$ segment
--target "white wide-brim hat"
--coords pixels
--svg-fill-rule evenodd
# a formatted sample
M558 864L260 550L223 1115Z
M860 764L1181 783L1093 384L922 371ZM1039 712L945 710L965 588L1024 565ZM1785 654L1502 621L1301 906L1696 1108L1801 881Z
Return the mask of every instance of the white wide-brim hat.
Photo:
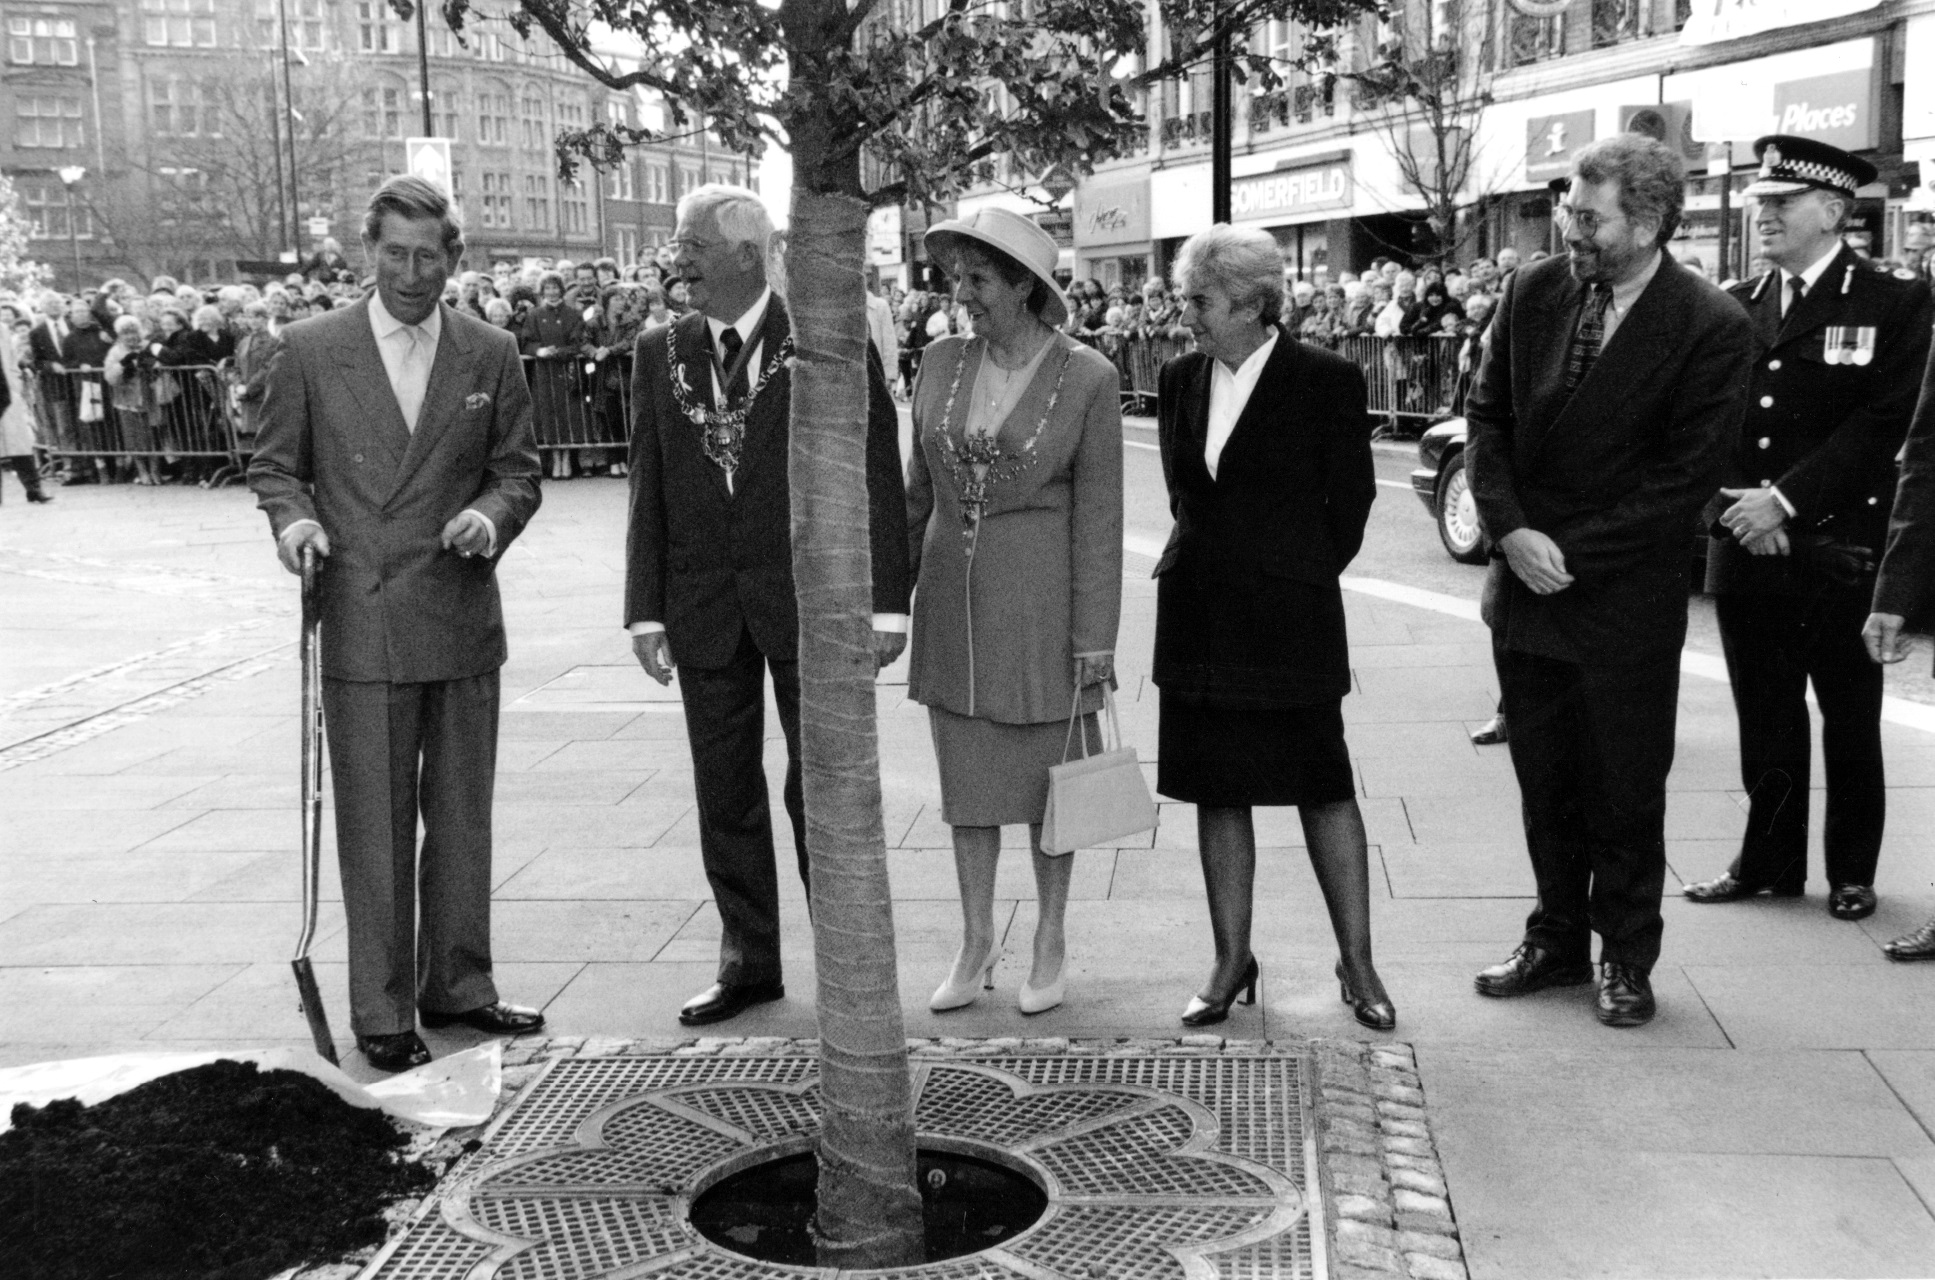
M1049 299L1040 316L1048 324L1058 327L1066 321L1069 312L1066 298L1052 274L1059 260L1059 251L1052 237L1029 218L1007 209L993 207L976 210L964 217L936 223L922 238L931 259L955 254L965 242L994 249L1023 266L1046 287Z

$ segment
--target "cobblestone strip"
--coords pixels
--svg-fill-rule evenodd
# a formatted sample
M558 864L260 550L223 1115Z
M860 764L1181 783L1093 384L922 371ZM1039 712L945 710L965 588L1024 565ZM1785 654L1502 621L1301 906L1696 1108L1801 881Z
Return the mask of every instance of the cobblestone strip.
M296 595L287 583L170 566L110 560L55 552L0 548L0 571L43 580L114 591L187 599L201 599L271 614L287 614L296 609Z
M1319 1135L1319 1161L1331 1261L1330 1280L1466 1280L1468 1275L1442 1169L1431 1136L1413 1051L1405 1044L1368 1046L1352 1041L1314 1041L1316 1072L1314 1107Z

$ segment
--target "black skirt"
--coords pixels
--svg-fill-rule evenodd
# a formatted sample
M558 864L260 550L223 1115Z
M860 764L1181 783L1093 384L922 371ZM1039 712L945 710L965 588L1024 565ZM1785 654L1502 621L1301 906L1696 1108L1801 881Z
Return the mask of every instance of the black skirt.
M1160 701L1157 791L1171 799L1203 805L1234 807L1319 805L1356 798L1356 782L1343 730L1341 699L1322 704L1267 708L1227 708L1204 705L1200 700L1163 692Z

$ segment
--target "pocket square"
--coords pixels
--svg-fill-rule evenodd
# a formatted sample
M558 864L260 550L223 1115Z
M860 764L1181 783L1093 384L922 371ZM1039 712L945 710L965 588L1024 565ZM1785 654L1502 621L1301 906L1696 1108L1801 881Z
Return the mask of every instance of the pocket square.
M469 394L466 398L465 405L466 410L475 410L489 406L491 402L491 397L488 393L477 392Z

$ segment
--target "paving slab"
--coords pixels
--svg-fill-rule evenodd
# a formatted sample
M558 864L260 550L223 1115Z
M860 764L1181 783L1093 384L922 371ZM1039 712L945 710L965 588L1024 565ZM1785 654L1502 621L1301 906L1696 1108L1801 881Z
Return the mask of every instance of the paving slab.
M1780 964L1686 965L1685 972L1732 1042L1744 1050L1808 1048L1935 1049L1935 985L1923 967L1895 965L1877 951L1866 964Z

